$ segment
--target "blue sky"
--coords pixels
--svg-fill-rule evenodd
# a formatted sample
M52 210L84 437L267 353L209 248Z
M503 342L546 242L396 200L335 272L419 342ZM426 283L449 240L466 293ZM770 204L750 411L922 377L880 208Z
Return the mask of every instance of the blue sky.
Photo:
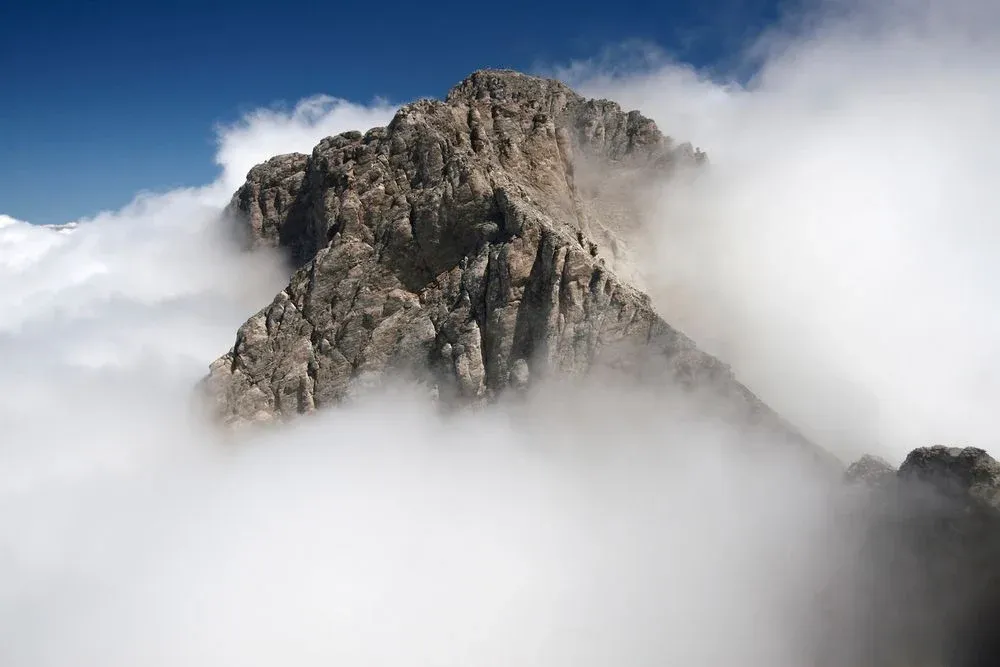
M123 205L137 192L208 183L215 177L213 128L257 107L287 103L321 92L365 103L379 96L399 103L420 96L439 96L475 68L501 66L530 71L593 57L629 41L643 41L698 67L725 67L748 40L776 18L778 0L721 0L542 3L514 0L501 3L438 2L433 4L392 1L375 3L300 2L284 9L279 3L248 0L125 2L114 0L8 1L0 4L0 212L37 223L62 223Z

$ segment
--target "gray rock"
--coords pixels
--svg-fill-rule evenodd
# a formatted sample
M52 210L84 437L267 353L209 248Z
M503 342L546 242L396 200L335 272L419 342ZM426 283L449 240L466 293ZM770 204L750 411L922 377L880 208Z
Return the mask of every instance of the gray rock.
M950 498L956 498L966 503L983 503L1000 509L1000 465L983 449L972 447L960 447L933 446L913 450L906 458L899 471L899 478L906 480L916 480L930 485L939 493Z
M303 255L298 246L301 241L299 230L295 228L295 222L303 217L297 209L301 202L299 195L303 184L308 156L297 153L277 156L251 169L246 182L235 195L230 206L230 212L236 212L245 225L242 229L251 248L263 245L288 247L294 260L299 260Z
M912 450L896 473L884 461L868 456L850 467L848 477L869 484L873 493L866 497L859 516L859 550L854 562L842 568L843 577L835 580L824 597L831 612L823 621L828 640L821 646L824 659L819 664L891 667L902 664L921 664L945 667L975 667L998 664L1000 645L995 629L1000 621L1000 507L996 500L1000 491L1000 465L982 449L935 446Z
M850 483L877 484L895 475L896 469L884 459L880 457L866 454L848 467L845 473L845 479Z
M286 247L296 269L287 287L239 329L233 349L212 364L206 384L224 421L269 421L312 411L348 398L357 383L371 384L391 374L427 383L443 401L474 405L494 400L507 390L521 391L553 375L582 375L599 368L666 379L682 386L724 394L744 419L770 425L801 445L805 441L739 383L725 364L704 353L651 309L649 298L626 281L628 242L638 223L637 197L676 168L703 164L704 154L663 135L652 121L607 100L585 100L562 83L508 71L480 71L453 88L444 101L423 100L403 107L387 127L322 139L309 156L282 155L252 169L229 209L244 223L251 244Z

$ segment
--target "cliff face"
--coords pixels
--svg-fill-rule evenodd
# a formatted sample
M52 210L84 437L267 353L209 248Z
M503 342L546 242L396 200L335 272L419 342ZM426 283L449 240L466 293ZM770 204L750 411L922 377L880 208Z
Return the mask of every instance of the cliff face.
M486 401L551 375L583 374L597 367L636 372L651 369L681 385L720 392L751 420L770 422L795 439L794 433L732 377L730 370L660 318L628 278L628 241L637 224L636 197L674 168L700 165L705 155L665 137L651 120L604 100L585 100L561 83L506 71L481 71L452 88L445 101L421 101L402 108L388 126L323 139L309 155L282 155L252 169L230 208L245 225L252 244L284 247L296 268L287 287L240 328L232 350L212 364L207 383L225 420L233 422L270 420L308 412L344 399L355 389L392 373L424 382L442 398L468 404Z

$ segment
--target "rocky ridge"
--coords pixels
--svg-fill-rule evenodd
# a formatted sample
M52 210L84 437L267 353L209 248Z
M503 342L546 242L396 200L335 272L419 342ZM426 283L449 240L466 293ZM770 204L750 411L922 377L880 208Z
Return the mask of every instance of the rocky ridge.
M598 368L664 378L683 387L720 394L748 422L766 425L802 445L804 440L733 377L729 368L664 321L629 277L628 240L641 223L637 202L645 190L677 170L700 167L706 155L662 134L653 121L607 100L585 100L562 83L503 70L476 72L450 91L444 101L423 100L402 107L388 126L323 139L310 154L281 155L253 168L228 209L246 231L250 245L285 248L295 270L287 287L239 329L233 349L212 364L206 383L222 419L231 423L264 422L309 412L336 403L391 374L423 382L443 400L465 404L484 403L552 376L587 374Z

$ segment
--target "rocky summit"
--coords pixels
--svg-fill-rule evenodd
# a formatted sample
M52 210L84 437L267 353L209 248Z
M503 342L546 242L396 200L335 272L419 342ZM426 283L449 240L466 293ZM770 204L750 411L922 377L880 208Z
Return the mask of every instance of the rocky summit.
M288 286L239 329L233 349L212 364L206 384L224 421L238 423L282 419L334 404L390 375L424 383L442 400L462 404L482 404L550 377L582 375L600 367L635 374L652 370L680 386L717 392L754 423L768 423L798 442L803 440L733 377L731 370L661 318L630 275L629 243L642 223L637 202L648 189L679 169L699 168L707 159L698 149L665 136L650 119L607 100L586 100L561 82L506 71L478 71L453 88L444 100L423 100L402 107L388 126L325 138L309 154L281 155L253 168L228 209L254 245L284 248L294 268Z

